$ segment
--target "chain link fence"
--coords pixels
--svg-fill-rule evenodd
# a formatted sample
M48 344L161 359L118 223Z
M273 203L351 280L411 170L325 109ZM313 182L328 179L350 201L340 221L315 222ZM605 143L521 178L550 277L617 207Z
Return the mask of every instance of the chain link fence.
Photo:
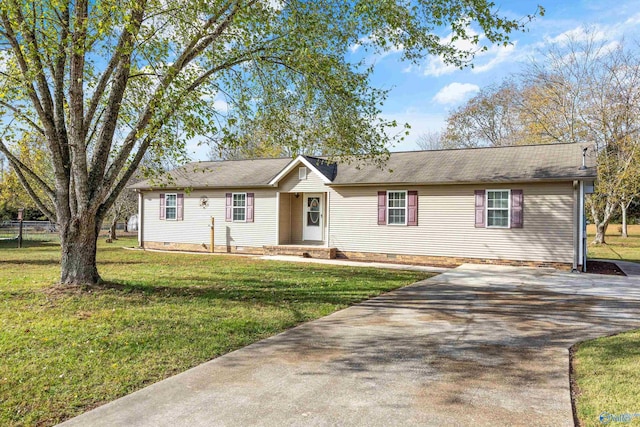
M22 241L59 242L59 235L55 224L48 221L22 221ZM4 246L11 245L11 241L17 243L20 226L20 221L4 221L0 223L0 242Z
M60 243L58 231L56 224L49 221L23 221L22 241L25 243L32 242L36 244L40 242ZM10 221L0 221L0 248L4 248L17 247L20 223L15 219ZM118 237L133 237L137 235L137 218L132 218L127 223L119 221L116 227ZM101 229L100 236L104 237L108 235L109 225L104 223Z

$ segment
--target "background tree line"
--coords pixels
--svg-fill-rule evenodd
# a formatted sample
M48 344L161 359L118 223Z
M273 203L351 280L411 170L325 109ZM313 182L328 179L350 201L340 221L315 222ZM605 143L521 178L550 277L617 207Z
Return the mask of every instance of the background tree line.
M557 143L589 143L594 148L587 153L597 158L598 174L595 193L587 199L588 213L597 230L594 243L605 243L605 231L613 218L622 222L622 235L627 236L626 226L629 209L638 214L638 200L640 196L640 56L637 43L611 42L600 39L594 30L588 30L586 38L569 37L551 46L524 65L522 71L497 84L484 88L467 102L448 115L445 131L422 134L418 142L422 149L462 148Z

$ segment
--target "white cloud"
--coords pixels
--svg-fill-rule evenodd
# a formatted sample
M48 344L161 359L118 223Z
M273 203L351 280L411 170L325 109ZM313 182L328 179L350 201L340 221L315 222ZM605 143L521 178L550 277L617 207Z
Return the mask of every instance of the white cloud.
M428 60L426 65L424 69L424 76L441 77L439 76L450 74L458 70L458 67L451 64L447 64L443 61L441 57L437 56L431 55Z
M387 49L381 52L371 55L367 60L368 63L372 64L392 54L398 53L404 51L404 46L401 44L397 46L393 45L390 42ZM378 36L374 34L368 36L362 37L355 43L350 46L349 49L352 54L357 52L362 46L367 45L373 44L376 40Z
M518 60L522 57L522 53L516 51L517 45L517 40L505 46L501 45L493 45L484 51L478 51L479 47L475 47L475 55L473 59L474 68L470 70L474 73L483 73L491 70L501 63L508 62L512 62ZM428 76L437 77L450 74L460 69L454 65L445 63L440 56L431 55L423 68L423 75ZM474 50L468 48L468 53Z
M624 24L626 26L634 26L640 24L640 13L635 13L637 14L633 15L626 20Z
M228 103L224 100L220 99L216 99L213 103L213 105L216 111L220 113L227 113L229 109L230 108Z
M481 73L489 71L501 63L518 59L522 55L516 55L517 40L505 46L501 45L488 45L486 50L481 50L484 41L486 43L486 36L477 32L470 27L466 30L469 37L478 36L479 40L478 46L469 40L460 40L452 41L453 32L439 42L443 45L451 45L460 51L468 53L468 59L473 58L473 62L475 66L471 71L475 73ZM422 68L424 76L430 76L437 77L453 73L460 69L454 65L445 63L441 56L430 55Z
M459 68L454 65L445 63L441 56L435 55L429 55L425 66L424 67L424 75L436 77L453 73ZM469 40L453 40L454 34L453 32L440 39L440 44L444 46L450 45L454 47L459 51L467 52L470 54L477 51L480 48ZM473 28L467 26L466 31L469 37L479 36L479 40L482 41L485 37L476 32Z
M440 104L456 104L462 102L470 95L476 93L480 90L479 86L474 84L454 82L442 88L433 98L434 101Z
M284 1L280 0L267 0L266 2L267 6L274 10L279 11L283 9L284 5Z
M606 32L599 26L595 26L590 30L581 25L578 27L565 31L554 37L545 38L547 43L565 45L571 41L578 42L591 40L594 41L599 41L606 40L608 37Z
M556 44L562 46L567 45L570 41L581 42L589 41L605 43L609 41L618 40L624 36L629 31L635 32L640 24L640 11L629 16L626 20L610 24L579 25L573 28L564 31L552 37L550 36L545 37L542 46L550 44ZM614 47L612 44L610 47Z
M477 58L481 58L488 56L492 56L489 60L481 64L476 64L472 70L473 73L480 73L489 71L501 63L509 61L514 61L521 56L516 54L516 48L517 42L513 42L513 44L509 44L505 46L501 45L494 45L486 51L478 54Z

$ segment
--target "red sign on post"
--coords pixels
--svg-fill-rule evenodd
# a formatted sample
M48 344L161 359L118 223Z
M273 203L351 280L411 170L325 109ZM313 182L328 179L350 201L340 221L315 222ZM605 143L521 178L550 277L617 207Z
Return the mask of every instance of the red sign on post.
M23 219L23 213L24 209L23 208L19 208L18 211L18 218L16 218L20 221L24 220Z

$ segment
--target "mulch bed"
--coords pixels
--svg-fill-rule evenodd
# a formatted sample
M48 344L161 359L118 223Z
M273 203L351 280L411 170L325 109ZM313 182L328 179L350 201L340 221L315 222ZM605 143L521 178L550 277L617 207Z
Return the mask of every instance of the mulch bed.
M587 260L587 273L600 274L610 275L627 276L615 263L603 261L597 261Z

